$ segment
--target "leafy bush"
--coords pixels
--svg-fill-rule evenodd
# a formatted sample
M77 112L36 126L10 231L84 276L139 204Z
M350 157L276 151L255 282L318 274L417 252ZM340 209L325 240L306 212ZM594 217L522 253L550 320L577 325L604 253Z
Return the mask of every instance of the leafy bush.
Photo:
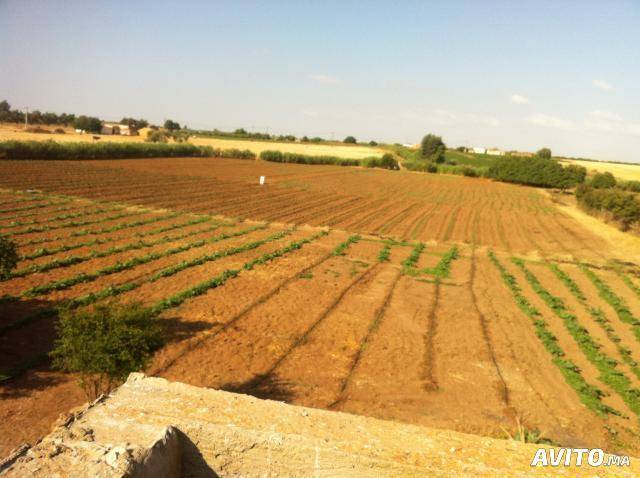
M168 136L164 131L156 130L151 130L147 132L147 136L146 140L147 142L158 143L167 143L168 141Z
M74 128L96 133L100 133L102 128L102 123L99 118L82 115L75 119L74 123Z
M363 165L368 168L379 168L393 170L400 170L399 165L396 159L390 153L386 153L380 158L372 158L363 160Z
M0 236L0 278L4 279L9 277L12 270L18 265L19 257L16 244L8 237Z
M536 152L537 156L544 159L551 159L552 155L552 153L550 149L545 147L546 148L542 148Z
M516 157L502 157L495 162L488 170L488 176L501 181L543 187L551 187L563 189L575 186L578 182L579 177L576 173L575 168L569 169L564 167L556 161L539 157L526 158Z
M352 144L356 144L356 138L353 136L348 136L342 141L345 143Z
M446 146L443 142L441 137L432 134L428 134L423 137L421 144L421 154L423 159L426 159L435 163L444 163Z
M182 129L181 128L180 124L169 119L167 120L166 120L164 124L164 128L170 131L178 130Z
M617 182L614 176L609 172L605 172L603 173L596 173L591 179L589 183L593 188L601 189L612 188L616 186Z
M0 158L15 159L68 160L101 159L145 158L160 157L201 157L214 156L214 149L207 146L197 146L190 144L136 143L132 142L102 142L98 143L72 142L58 143L54 141L2 141L0 145Z
M379 144L376 141L372 140L368 143L368 144L373 147L377 146Z
M618 187L621 189L632 192L636 192L636 193L640 192L640 181L635 180L632 180L621 183L618 183Z
M65 371L79 374L80 384L89 399L95 399L101 394L107 392L131 373L145 367L152 354L162 343L162 331L158 321L151 310L143 307L139 302L123 305L102 303L89 310L61 310L57 330L59 336L51 353L54 366Z
M625 192L616 188L606 189L599 189L595 188L590 185L580 185L576 190L576 197L579 204L589 209L609 213L613 218L621 224L623 230L627 230L634 224L640 222L640 200L632 193Z
M260 158L266 161L287 163L306 164L327 164L345 166L358 166L361 164L360 160L354 159L343 158L332 156L313 156L294 153L267 150L260 153Z

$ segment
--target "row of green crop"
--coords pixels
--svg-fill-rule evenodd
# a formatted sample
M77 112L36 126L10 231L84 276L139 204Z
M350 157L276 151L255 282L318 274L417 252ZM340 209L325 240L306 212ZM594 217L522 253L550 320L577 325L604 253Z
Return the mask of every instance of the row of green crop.
M208 146L197 146L187 143L166 144L162 143L120 142L100 142L96 143L82 142L28 141L12 141L0 141L0 159L33 160L69 160L145 158L180 157L204 157L213 156L215 150Z
M94 259L107 257L116 254L129 251L149 248L158 245L172 242L200 234L205 234L216 230L220 227L219 223L212 226L198 230L186 232L171 236L167 236L151 241L146 242L141 240L125 244L121 246L113 246L105 250L94 250L86 254L66 257L61 259L57 259L44 263L31 265L22 269L17 270L9 274L5 280L17 277L23 277L34 273L45 272L59 268L75 265Z
M629 366L633 373L640 379L640 369L637 362L633 359L631 350L627 347L621 345L621 339L616 333L605 313L600 308L592 307L588 304L586 297L576 282L556 264L549 262L549 267L556 276L567 288L583 307L600 326L605 332L607 336L614 345L623 359Z
M359 235L352 235L345 241L337 246L334 251L333 254L337 256L340 255L344 255L347 248L352 244L357 242L361 240L361 236Z
M425 248L424 243L420 242L414 246L411 253L408 258L403 261L402 264L405 270L415 269L419 260L421 254Z
M635 414L640 416L640 390L633 388L629 379L623 372L617 369L618 362L601 351L601 346L592 338L587 329L580 324L576 315L572 313L561 298L553 295L543 286L535 275L526 266L523 260L518 258L512 258L512 262L521 269L532 288L562 322L569 333L587 358L600 371L599 379L618 393L623 400Z
M37 209L41 209L46 207L59 205L63 204L67 204L70 200L65 200L57 202L50 201L43 203L20 207L15 208L11 208L0 210L0 213L5 214L3 213L8 213L24 211Z
M65 236L59 236L52 238L36 238L20 243L19 246L23 247L25 246L57 241L64 240L72 238L107 234L121 230L150 224L174 218L179 216L179 213L168 213L170 214L161 215L146 219L129 222L124 222L118 223L112 226L106 227L96 230L85 230L75 231Z
M10 233L13 237L23 235L39 232L47 232L55 230L71 228L97 224L114 220L149 213L145 210L137 210L133 211L127 211L97 219L82 221L69 221L59 224L51 226L31 227ZM1 235L9 235L6 233L2 233Z
M314 156L295 153L268 150L260 152L260 158L265 161L284 163L306 164L327 165L350 166L357 166L361 165L361 160L344 158L326 155L320 156Z
M389 243L385 243L379 252L378 257L378 261L381 262L389 262L390 260L391 245Z
M106 244L112 242L115 238L97 238L92 240L71 244L64 244L55 248L40 248L35 250L31 253L22 256L20 260L29 260L57 254L62 252L66 252L80 248ZM139 232L121 239L134 237L141 238L162 233L211 221L210 217L205 216L201 217L197 217L186 222L178 223L144 232Z
M118 262L93 272L85 273L80 273L70 277L32 287L24 292L24 295L31 297L43 295L55 291L67 289L78 284L90 282L104 276L135 268L136 267L156 260L183 252L209 244L212 244L230 238L244 235L259 229L263 229L267 227L266 225L259 225L247 228L237 232L229 233L225 233L207 240L201 240L185 244L159 252L154 252L139 257L135 257L124 262Z
M427 274L435 276L437 282L450 276L451 265L453 261L459 257L459 252L457 246L454 246L445 253L434 267L418 269L415 266L420 254L424 248L424 244L420 243L415 246L414 250L407 260L403 261L404 269L404 273L413 276Z
M31 202L39 200L42 200L42 196L34 194L30 194L26 197L21 197L17 198L13 197L10 199L0 201L0 206L3 206L7 204L17 204L27 202ZM12 190L0 189L0 194L4 194L7 193L13 195L18 195L19 194Z
M632 281L633 280L627 276L623 271L618 268L616 268L616 272L619 277L620 277L630 290L632 290L640 299L640 287Z
M301 248L305 245L329 233L323 230L313 236L292 242L276 251L263 254L257 258L248 261L241 267L237 269L227 269L213 278L202 282L155 303L151 308L155 314L157 314L180 305L189 299L203 294L212 289L222 285L231 278L236 277L244 270L251 270L255 267L269 262ZM11 329L22 326L30 322L44 318L56 316L60 307L70 308L72 309L93 304L97 302L135 289L141 286L145 281L140 282L123 284L119 286L110 286L97 293L93 293L67 301L59 305L40 310L0 329L0 335ZM0 381L8 379L19 374L33 366L46 360L46 354L28 360L0 376ZM229 256L233 250L233 255L258 246L254 242L240 247L228 249L226 254L221 254L217 258ZM267 239L256 242L267 243Z
M582 376L579 367L569 360L564 358L565 353L557 343L557 339L549 329L547 322L543 319L541 314L525 297L516 279L504 266L498 259L493 251L488 251L489 258L499 271L503 281L511 292L517 305L524 314L532 320L537 336L551 356L553 362L559 369L565 378L566 382L576 391L580 399L588 408L601 415L620 413L603 403L601 399L604 394L600 389L588 383Z
M22 214L22 213L15 214L11 216L0 217L0 220L4 221L7 220L23 219L27 217L31 217L49 213L52 212L63 212L79 208L74 204L70 206L66 206L57 207L49 211L45 212L37 210L27 213ZM71 201L67 201L61 204L69 204ZM26 223L21 225L27 225ZM6 226L0 226L1 228Z
M73 219L115 211L122 210L123 206L112 206L110 207L105 207L77 212L58 215L39 220L37 219L22 222L20 221L15 221L6 225L0 225L0 229L4 230L11 229L15 227L40 225L58 221Z
M612 289L593 271L587 266L581 263L580 268L591 281L597 289L601 298L603 299L613 307L617 315L621 321L630 325L631 326L636 339L640 342L640 321L633 314L626 303L623 298L614 293Z

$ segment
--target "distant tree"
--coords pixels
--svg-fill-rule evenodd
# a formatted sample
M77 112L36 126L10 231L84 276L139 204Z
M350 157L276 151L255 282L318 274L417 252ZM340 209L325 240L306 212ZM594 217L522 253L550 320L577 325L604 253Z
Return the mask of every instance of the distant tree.
M374 147L378 145L379 144L375 141L373 140L372 139L369 143L370 146Z
M168 141L168 137L166 133L162 131L155 129L151 129L153 130L148 131L146 140L147 142L158 143L165 143Z
M552 153L550 149L545 147L537 151L537 156L544 159L549 159L552 157Z
M342 141L345 143L352 144L356 144L356 138L353 136L348 136Z
M16 266L19 260L19 257L16 244L11 239L7 237L0 236L0 278L8 278L11 272Z
M235 136L236 135L246 135L248 134L246 130L243 128L239 128L234 131Z
M576 184L580 184L584 183L587 175L587 168L577 165L572 164L565 167L565 171L574 179Z
M96 133L100 133L102 127L102 123L99 118L81 115L74 120L74 128L84 130L90 132Z
M466 151L466 147L462 146L460 146L456 148L456 151L460 152L464 152Z
M423 137L421 144L421 154L422 158L436 163L442 163L445 159L445 153L446 147L441 137L432 134L428 134Z
M590 181L590 185L594 188L599 189L605 189L612 188L616 186L617 182L614 176L609 172L605 172L603 173L597 173L592 177Z
M131 128L138 130L144 128L148 126L148 121L143 119L138 119L126 117L125 117L121 119L119 123L122 124L127 125Z
M4 99L1 103L0 101L0 112L2 112L7 113L11 111L11 107L9 103L5 100Z
M51 355L56 368L79 375L81 385L89 399L95 399L101 394L106 393L131 373L143 369L154 352L162 344L162 331L160 323L151 310L143 307L139 302L123 305L102 303L89 310L84 309L80 310L62 309L60 313L57 327L58 337Z
M181 129L180 124L169 119L164 122L164 128L170 131L179 130Z
M306 136L304 136L301 138L301 142L309 142L309 138Z

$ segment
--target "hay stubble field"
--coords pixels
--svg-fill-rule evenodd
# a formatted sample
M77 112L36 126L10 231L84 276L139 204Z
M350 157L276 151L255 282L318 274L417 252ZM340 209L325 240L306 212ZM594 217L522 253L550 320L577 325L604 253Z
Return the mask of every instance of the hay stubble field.
M71 376L48 369L45 355L54 340L54 318L48 311L62 300L80 308L109 298L139 300L157 309L171 339L155 357L148 373L201 386L221 388L292 403L504 438L520 422L530 431L565 446L595 446L638 454L640 404L640 263L635 250L615 248L608 237L584 226L535 189L478 179L327 166L310 166L210 158L101 161L0 161L0 233L13 235L23 259L10 279L0 284L3 311L0 328L2 374L10 378L0 383L0 455L46 432L57 415L85 400ZM268 177L265 187L257 185L260 174Z

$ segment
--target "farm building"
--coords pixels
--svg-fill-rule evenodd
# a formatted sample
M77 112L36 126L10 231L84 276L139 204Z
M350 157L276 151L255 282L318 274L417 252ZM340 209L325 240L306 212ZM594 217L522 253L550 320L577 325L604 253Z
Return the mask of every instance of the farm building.
M106 135L115 135L134 136L138 134L137 130L126 125L119 124L115 123L103 123L101 131L101 134Z
M467 152L471 152L477 154L484 154L486 153L486 149L481 147L473 147Z
M499 149L496 148L486 149L486 154L489 155L497 156L501 156L505 155L505 152Z

